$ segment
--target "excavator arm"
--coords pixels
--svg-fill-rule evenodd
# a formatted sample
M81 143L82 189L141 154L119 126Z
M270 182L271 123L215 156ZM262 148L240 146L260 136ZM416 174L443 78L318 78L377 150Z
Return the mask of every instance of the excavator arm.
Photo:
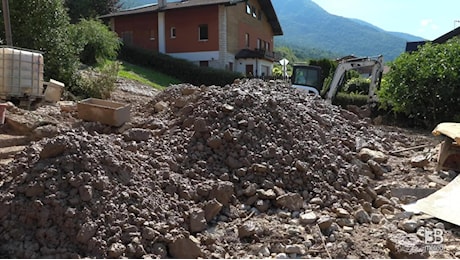
M378 56L376 59L368 57L362 58L351 59L340 62L336 70L328 92L326 95L326 100L332 101L337 93L338 89L342 82L344 78L347 71L352 70L356 70L360 68L372 67L370 87L369 88L369 98L368 102L371 103L377 101L376 91L380 83L383 71L383 56Z

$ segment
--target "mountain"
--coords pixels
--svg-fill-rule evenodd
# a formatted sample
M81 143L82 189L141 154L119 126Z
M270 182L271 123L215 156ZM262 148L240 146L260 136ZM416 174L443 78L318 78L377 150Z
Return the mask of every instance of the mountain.
M350 55L361 56L376 56L382 54L386 61L391 61L404 52L407 41L419 41L423 40L422 38L404 33L392 32L388 32L369 23L356 19L352 19L334 15L327 12L311 0L271 0L276 12L284 33L284 36L275 37L275 46L286 46L293 49L295 53L299 53L308 58L336 58L340 56ZM157 2L154 0L120 0L124 4L124 8L129 8Z
M334 15L327 12L311 0L273 0L272 2L277 13L284 32L284 36L276 37L276 41L277 45L298 46L310 47L331 50L342 55L369 56L376 56L382 54L385 60L393 60L405 50L406 39L408 36L397 35L383 30L366 22Z

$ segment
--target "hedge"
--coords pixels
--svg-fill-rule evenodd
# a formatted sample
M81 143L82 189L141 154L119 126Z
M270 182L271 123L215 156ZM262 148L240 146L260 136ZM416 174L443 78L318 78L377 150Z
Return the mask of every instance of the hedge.
M121 49L119 53L119 59L138 65L151 68L155 70L174 77L184 82L199 86L200 85L205 85L209 86L211 85L224 86L233 83L235 79L243 77L243 75L239 73L223 70L206 67L200 67L186 60L174 58L168 55L154 52L147 50L125 45Z

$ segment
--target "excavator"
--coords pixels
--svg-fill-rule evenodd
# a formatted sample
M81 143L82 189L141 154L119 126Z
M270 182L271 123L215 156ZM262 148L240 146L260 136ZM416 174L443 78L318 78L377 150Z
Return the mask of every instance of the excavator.
M371 79L368 96L368 103L372 104L377 102L377 98L376 91L380 85L383 72L383 56L381 55L377 57L371 57L351 58L340 61L336 69L329 89L325 96L325 99L331 102L334 98L345 77L346 72L352 70L357 70L361 73L364 69L371 70L370 75ZM294 64L291 80L292 87L304 90L315 95L319 95L323 87L323 83L321 79L321 67L302 64Z

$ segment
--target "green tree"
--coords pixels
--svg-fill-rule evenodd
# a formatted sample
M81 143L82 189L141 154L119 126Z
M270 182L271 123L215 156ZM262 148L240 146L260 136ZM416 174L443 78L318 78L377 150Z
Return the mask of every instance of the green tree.
M13 45L19 47L40 51L44 54L45 68L45 78L51 78L68 83L74 81L73 77L78 67L78 53L69 36L69 18L63 4L63 0L16 0L9 2L12 32L13 36ZM4 36L3 18L1 22L0 29Z
M80 19L97 18L98 16L114 12L120 9L122 5L119 0L96 0L98 1L92 0L65 0L65 5L68 9L68 12L72 23L77 23Z
M78 23L71 26L71 30L74 44L77 46L80 51L80 61L85 64L93 66L106 60L112 60L116 59L121 42L118 40L118 36L99 20L89 20L83 19Z
M410 54L405 52L391 64L391 71L387 74L379 92L379 98L382 103L382 108L391 108L394 112L403 113L409 117L423 123L427 126L432 126L440 122L445 121L452 120L458 116L460 109L460 41L457 37L444 44L426 44L417 51Z

